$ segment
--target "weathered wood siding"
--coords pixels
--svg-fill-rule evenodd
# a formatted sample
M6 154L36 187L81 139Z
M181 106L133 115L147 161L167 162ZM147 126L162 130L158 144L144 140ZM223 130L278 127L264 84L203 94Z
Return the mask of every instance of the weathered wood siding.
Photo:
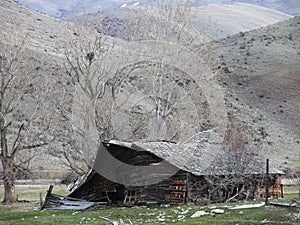
M239 199L251 199L265 196L265 186L266 182L264 174L243 175L243 180L235 175L205 175L197 176L189 172L178 169L177 173L162 181L148 186L124 186L111 181L102 176L95 171L91 172L85 182L81 185L69 195L71 197L84 199L89 201L106 202L110 204L182 204L186 203L203 204L214 202L223 202L232 198ZM104 143L105 148L116 158L121 161L130 165L137 166L146 166L154 164L161 164L167 167L170 165L161 158L147 151L139 151L126 147L113 144ZM269 184L269 196L278 197L281 195L280 190L280 175L271 174ZM160 173L156 171L146 177L140 174L136 175L139 180L159 177Z

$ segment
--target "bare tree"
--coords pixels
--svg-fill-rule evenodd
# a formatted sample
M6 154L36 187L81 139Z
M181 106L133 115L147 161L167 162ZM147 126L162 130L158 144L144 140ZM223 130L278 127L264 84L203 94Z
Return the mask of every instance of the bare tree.
M192 11L190 1L181 1L168 0L164 1L159 1L147 4L145 7L141 7L129 8L127 17L124 28L124 38L130 41L152 40L176 43L181 43L183 48L188 48L195 44L196 40L198 42L202 32L201 30L198 31L194 29L193 23L195 19L195 15Z
M46 86L47 80L33 73L25 63L24 55L23 53L25 45L21 44L16 48L9 46L1 45L0 60L0 128L1 142L0 157L3 169L4 191L4 196L3 203L12 203L17 201L15 193L15 174L19 171L28 171L30 161L39 154L35 149L47 145L45 129L48 129L50 119L43 109L45 98L46 97L40 94L48 90L42 90L44 82Z
M128 121L128 125L122 124L123 128L116 129L116 135L131 140L143 139L152 141L155 140L161 140L178 141L180 135L181 121L191 117L188 112L197 113L189 102L191 99L193 89L196 85L192 78L184 78L187 74L179 69L168 65L162 65L157 61L145 61L131 71L126 76L122 76L122 81L116 93L116 104L119 111L115 114L121 113ZM190 111L186 112L184 109L190 107ZM118 127L117 123L115 126Z
M200 65L195 71L191 69L193 63L201 64L200 60L194 61L198 54L196 45L199 41L199 33L192 28L192 17L188 3L174 4L170 1L147 8L141 7L128 13L133 17L125 23L124 40L116 40L103 35L101 28L101 21L87 21L79 23L76 28L71 30L70 35L63 47L65 51L65 61L64 65L67 76L63 82L71 84L65 86L67 90L60 94L68 99L57 104L56 111L63 116L63 123L66 127L59 136L64 145L61 152L67 160L68 166L81 173L91 166L100 142L105 139L146 140L161 140L178 141L200 131L211 127L207 118L208 105L202 90L193 75L199 76ZM97 32L93 29L97 27Z
M199 119L201 111L198 107L205 106L202 104L187 104L199 99L204 98L196 95L202 93L195 80L194 75L184 68L193 63L196 57L198 57L197 45L201 40L201 31L196 31L193 27L193 14L189 5L189 1L164 1L143 7L132 8L128 9L128 17L125 21L124 30L124 38L140 48L136 53L137 57L135 61L141 63L125 75L119 76L123 83L119 87L119 91L124 95L131 96L131 98L123 98L119 104L120 111L124 105L123 109L129 118L131 127L126 130L131 130L132 135L124 134L120 135L129 139L167 140L172 141L177 141L181 138L187 138L188 135L179 136L183 129L193 132L198 132L202 129L193 128L192 131L187 127L183 128L182 126L190 126L186 124L199 124L203 118ZM194 117L195 121L185 120L192 117L185 108L190 108L190 111L198 115ZM140 97L134 97L138 92ZM198 94L193 93L197 88ZM127 103L131 104L130 109ZM184 110L186 114L182 113Z
M103 36L101 32L97 32L88 22L77 21L74 27L69 29L67 36L67 41L63 43L64 55L63 66L65 70L65 75L62 79L64 84L62 89L58 90L54 99L55 110L61 117L60 121L62 122L63 128L58 136L58 141L63 143L62 150L59 154L63 155L65 160L64 163L74 171L80 174L90 168L92 164L101 140L110 139L113 135L111 123L111 111L114 106L112 97L108 92L109 81L117 67L117 59L111 53L114 48L114 42L107 37ZM100 106L99 102L106 102Z
M259 154L256 148L249 146L245 133L247 130L247 125L241 123L237 121L231 121L230 127L228 129L224 141L223 149L211 166L209 175L205 178L210 186L210 194L215 196L225 197L229 200L240 197L238 195L243 195L246 199L250 196L255 198L255 189L260 185L262 185L263 180L260 176L264 174L264 162L259 158ZM223 202L226 199L222 199Z

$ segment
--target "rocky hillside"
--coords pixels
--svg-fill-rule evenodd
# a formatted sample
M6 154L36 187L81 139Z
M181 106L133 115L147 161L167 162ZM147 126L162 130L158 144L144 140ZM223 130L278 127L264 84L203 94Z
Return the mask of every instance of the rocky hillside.
M63 39L64 34L66 27L69 27L69 23L56 20L46 15L38 13L15 3L9 0L0 0L1 28L0 42L1 54L15 54L20 46L24 43L26 47L18 66L20 70L30 74L30 77L34 77L38 78L34 84L40 86L36 87L31 84L30 93L34 96L42 96L42 93L37 93L33 90L38 90L46 94L47 86L51 80L55 81L61 74L62 67L60 63L62 58L62 53L58 47ZM50 174L50 178L54 178L55 174L60 173L62 165L60 160L48 154L42 154L33 160L32 159L33 173L32 177L39 177L39 175L45 176ZM11 144L15 134L15 126L28 120L36 107L33 100L29 98L25 95L20 102L14 102L17 107L12 115L8 115L7 120L13 122L10 130L9 143ZM22 158L25 159L28 152L23 152ZM53 149L51 145L46 151ZM36 128L42 130L41 126ZM49 135L45 133L45 136Z
M151 2L155 4L156 0L148 1L142 0L138 1L126 0L92 0L84 1L72 0L67 1L51 0L37 0L33 1L27 0L15 0L18 2L35 10L57 18L63 18L73 16L84 13L94 13L98 11L105 11L113 8L117 9L126 7L143 5L148 2ZM190 2L190 4L200 6L210 4L230 3L239 2L250 3L248 4L258 5L275 10L289 14L294 16L299 15L300 9L299 0L241 0L237 1L231 0L195 0Z
M298 169L300 140L299 100L299 64L300 42L299 32L300 24L299 17L291 18L283 14L275 14L282 16L279 20L284 21L251 31L235 30L237 34L209 43L197 43L200 45L184 49L174 43L146 41L130 42L105 36L107 43L114 47L112 54L105 62L112 68L109 75L110 85L112 81L120 82L115 91L113 112L110 116L115 139L124 140L149 140L166 139L174 141L183 141L197 133L212 134L213 138L204 138L203 147L221 140L230 132L231 138L241 130L243 146L256 151L258 156L270 158L280 168L290 167ZM72 23L55 19L28 9L9 0L0 0L1 30L0 45L13 51L18 43L23 40L27 43L26 56L21 64L36 75L45 78L54 91L71 90L67 94L62 91L56 94L61 98L65 95L69 97L65 102L71 111L73 106L74 89L64 78L65 71L63 64L65 57L64 52L69 40L73 41L81 35L77 27ZM47 160L41 159L36 161L35 168L42 170L53 168L54 162L57 169L62 161L47 155ZM57 124L50 131L70 133L69 129ZM108 109L111 104L109 98L98 104L100 109ZM51 147L51 151L64 149L64 142ZM88 37L83 35L83 43L87 43ZM82 58L86 60L87 54L83 53ZM30 109L30 104L25 103Z
M192 6L184 12L193 24L193 29L201 35L203 40L222 38L243 31L243 32L255 29L282 21L292 17L290 15L264 7L252 4L243 3L235 2L237 3L208 4L197 6ZM106 34L115 37L125 38L127 29L126 26L133 26L134 24L153 20L153 17L160 18L160 24L165 20L165 26L170 26L171 21L162 17L156 4L152 5L142 6L139 8L136 7L120 8L104 11L103 28ZM69 20L77 20L92 21L95 23L99 23L99 13L92 13L76 16Z
M37 0L33 1L27 0L15 0L19 3L39 12L41 12L56 18L61 18L73 16L78 14L96 12L114 8L118 8L131 5L139 5L140 3L147 2L144 0L140 1L130 0L84 0L86 1L74 0L63 1L57 0Z
M217 49L214 53L217 64L211 65L218 77L219 81L228 92L226 99L229 118L233 117L250 126L249 132L251 143L266 151L268 157L278 159L282 167L296 165L299 169L300 125L300 118L298 114L300 110L300 69L299 65L300 59L300 17L297 17L263 28L247 32L243 32L211 44Z
M11 0L3 0L0 2L1 18L1 43L5 43L9 44L14 45L22 41L26 41L29 48L47 55L52 54L58 54L58 49L59 43L61 43L64 37L65 33L72 26L67 22L66 22L52 18L48 16L29 9L27 7L17 4Z

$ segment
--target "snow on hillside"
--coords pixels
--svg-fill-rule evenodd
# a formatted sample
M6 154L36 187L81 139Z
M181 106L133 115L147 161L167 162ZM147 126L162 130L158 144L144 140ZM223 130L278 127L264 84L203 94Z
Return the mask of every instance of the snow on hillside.
M102 10L114 8L118 8L126 6L133 6L142 5L150 2L154 2L157 0L143 0L139 1L135 0L76 0L63 0L65 1L57 0L15 0L19 3L40 12L42 12L51 16L59 18L77 15L79 14L86 13L96 12ZM262 6L283 12L292 15L300 15L300 4L299 0L234 0L193 0L191 4L200 6L210 4L215 4L241 2Z
M84 1L78 0L63 0L65 1L57 0L15 0L19 3L37 11L47 14L54 17L60 18L85 13L95 12L106 9L119 7L125 4L128 5L136 5L140 3L138 1L128 0L82 0Z

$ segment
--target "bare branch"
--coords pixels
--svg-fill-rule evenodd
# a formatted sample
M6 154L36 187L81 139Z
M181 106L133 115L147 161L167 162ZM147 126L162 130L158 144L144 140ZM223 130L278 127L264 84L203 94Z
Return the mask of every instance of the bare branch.
M15 152L16 154L17 149L16 145L20 137L22 129L23 129L24 125L23 123L19 128L18 132L17 137L16 137L14 142L12 148L11 156L14 156Z
M36 144L30 145L20 146L20 145L16 147L12 153L13 156L16 152L17 152L25 150L29 150L32 149L37 148L48 145L48 143L39 143L41 144Z

